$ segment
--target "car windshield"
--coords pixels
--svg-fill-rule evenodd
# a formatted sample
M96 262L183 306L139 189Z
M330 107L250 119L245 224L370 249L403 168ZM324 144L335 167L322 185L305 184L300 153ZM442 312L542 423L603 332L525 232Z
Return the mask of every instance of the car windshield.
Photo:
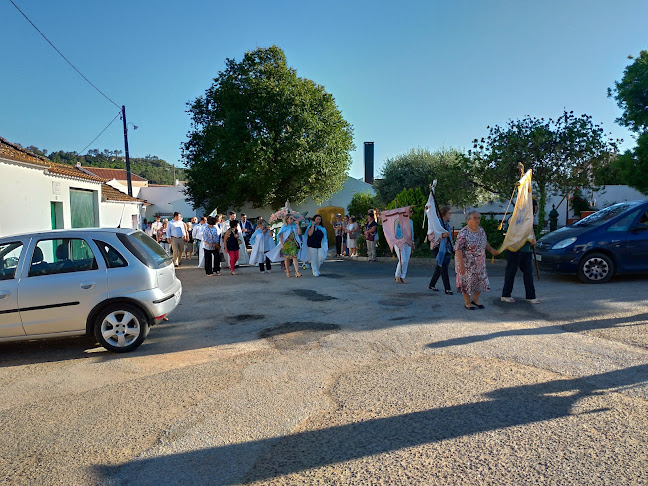
M625 202L626 203L619 203L608 207L592 214L573 224L572 227L597 227L607 222L628 210L636 207L636 204L629 203Z
M130 234L117 233L119 239L134 256L147 266L155 269L164 267L172 263L171 257L163 250L161 246L150 237L141 231L136 231Z

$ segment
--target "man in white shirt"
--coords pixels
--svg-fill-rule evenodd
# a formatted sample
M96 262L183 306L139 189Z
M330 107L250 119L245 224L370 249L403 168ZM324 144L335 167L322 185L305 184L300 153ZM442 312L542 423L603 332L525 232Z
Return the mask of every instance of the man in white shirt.
M171 242L174 265L177 267L181 265L181 259L185 241L188 241L188 236L185 224L180 213L175 211L172 221L168 222L167 229L167 233L170 238Z

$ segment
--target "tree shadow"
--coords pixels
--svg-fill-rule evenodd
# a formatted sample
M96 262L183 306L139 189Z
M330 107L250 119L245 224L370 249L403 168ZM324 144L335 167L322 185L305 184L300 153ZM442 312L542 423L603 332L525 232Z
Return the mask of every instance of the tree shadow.
M93 466L93 473L112 484L129 484L137 478L146 478L153 484L152 478L164 478L165 484L234 484L268 480L289 474L445 440L494 430L552 420L572 415L573 406L584 397L603 394L608 390L648 383L648 364L633 367L574 379L562 379L536 384L502 388L486 394L483 401L438 408L295 433L281 437L257 440L153 458L137 459L120 466ZM608 409L596 409L581 413L598 413Z
M648 313L643 313L628 317L593 319L572 322L567 324L546 326L542 327L518 329L501 331L491 333L453 338L428 344L427 347L435 349L483 342L502 337L543 335L564 332L581 332L605 329L644 325L648 324Z

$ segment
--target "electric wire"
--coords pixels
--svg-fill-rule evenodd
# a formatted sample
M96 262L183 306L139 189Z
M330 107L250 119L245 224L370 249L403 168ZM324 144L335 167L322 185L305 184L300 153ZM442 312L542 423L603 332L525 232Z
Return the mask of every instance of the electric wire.
M63 54L38 28L16 4L13 0L9 0L12 4L25 18L35 29L50 45L77 73L105 98L118 108L121 107L116 103L104 93L96 86L78 69L66 58Z
M112 124L121 114L121 111L117 113L117 114L105 128L82 150L77 154L82 155L83 155L86 149L96 141Z

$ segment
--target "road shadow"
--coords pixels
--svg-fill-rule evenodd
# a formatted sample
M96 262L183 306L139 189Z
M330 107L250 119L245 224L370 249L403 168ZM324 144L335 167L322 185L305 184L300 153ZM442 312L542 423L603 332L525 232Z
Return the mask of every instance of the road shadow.
M92 474L111 484L135 484L140 477L148 484L155 484L155 478L164 478L165 484L234 484L265 481L293 473L469 435L511 427L552 420L572 415L574 405L583 398L604 393L609 390L646 384L648 379L648 364L574 379L562 379L536 384L502 388L486 394L483 401L425 410L296 433L280 437L257 440L153 458L137 459L119 466L94 466ZM608 409L594 409L582 413L599 413ZM247 471L242 480L240 471Z
M508 330L476 335L466 336L439 341L428 344L427 347L435 349L453 346L458 346L483 342L502 337L543 335L564 332L582 332L605 329L633 326L648 325L648 313L642 313L627 317L591 319L559 325L552 325L540 327Z

